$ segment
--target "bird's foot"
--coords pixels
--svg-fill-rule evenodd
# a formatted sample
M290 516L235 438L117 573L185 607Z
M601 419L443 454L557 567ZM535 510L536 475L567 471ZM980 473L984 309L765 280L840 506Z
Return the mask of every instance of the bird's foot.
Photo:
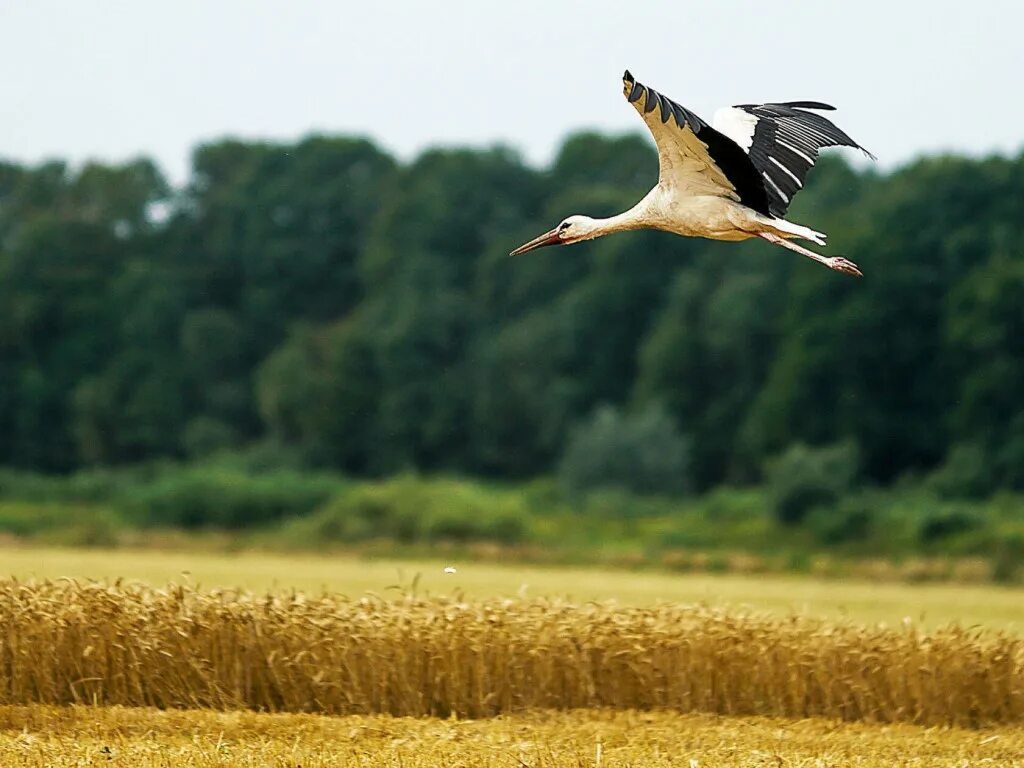
M834 270L846 274L862 278L863 274L856 264L842 257L837 256L828 259L828 266Z

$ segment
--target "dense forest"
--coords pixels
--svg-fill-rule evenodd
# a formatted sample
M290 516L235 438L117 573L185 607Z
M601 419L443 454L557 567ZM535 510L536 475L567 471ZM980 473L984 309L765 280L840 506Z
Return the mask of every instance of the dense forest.
M194 461L224 451L258 449L353 476L384 476L409 469L510 480L549 474L593 443L620 438L679 469L660 476L639 458L628 471L660 492L759 483L774 458L796 444L847 450L865 480L880 485L942 471L957 475L972 493L1024 488L1024 159L929 157L887 174L855 170L834 155L820 161L789 217L830 234L830 253L849 255L866 273L857 281L765 243L722 244L642 231L510 259L507 251L573 212L605 216L632 204L656 179L657 158L645 137L581 133L567 139L549 168L534 169L508 148L431 150L405 165L363 139L315 136L291 145L224 140L197 148L187 185L173 189L148 159L120 165L0 164L0 465L49 473L170 458Z

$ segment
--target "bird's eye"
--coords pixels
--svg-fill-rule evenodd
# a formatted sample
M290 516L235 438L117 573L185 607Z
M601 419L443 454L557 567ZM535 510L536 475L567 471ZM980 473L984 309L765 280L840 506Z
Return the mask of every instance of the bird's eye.
M568 229L571 225L569 222L563 222L560 226L560 231L564 231Z

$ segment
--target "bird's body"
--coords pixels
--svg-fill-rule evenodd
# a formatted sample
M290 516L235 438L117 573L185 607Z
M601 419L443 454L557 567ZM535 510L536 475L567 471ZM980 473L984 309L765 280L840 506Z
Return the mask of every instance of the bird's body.
M627 70L624 76L624 93L650 128L659 152L659 182L641 201L624 213L603 220L577 215L564 220L559 226L513 251L513 255L547 245L568 244L631 229L653 228L684 236L734 241L758 237L800 253L843 273L861 275L857 267L842 257L824 257L789 241L799 237L823 246L826 235L784 219L787 207L802 184L820 149L829 146L849 146L864 150L831 122L811 110L833 109L818 102L798 102L730 107L717 111L713 127L690 111L636 81Z
M688 190L681 191L672 184L658 184L638 204L624 214L626 221L635 224L624 229L653 228L688 237L703 237L716 240L737 241L757 236L757 231L766 229L785 237L804 237L813 240L824 235L784 220L765 216L727 197L707 194L690 194Z

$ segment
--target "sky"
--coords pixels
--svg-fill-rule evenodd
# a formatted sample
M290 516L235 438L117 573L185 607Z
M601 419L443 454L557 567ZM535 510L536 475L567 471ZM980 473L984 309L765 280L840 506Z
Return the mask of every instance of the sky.
M952 151L974 155L1019 152L1024 145L1024 102L1019 81L1024 70L1024 5L1007 2L793 2L593 0L586 2L518 0L511 2L292 0L277 3L263 0L0 0L0 157L31 164L47 158L118 161L142 155L153 157L176 184L186 180L192 147L226 136L288 141L312 132L367 136L405 161L429 146L505 144L517 148L533 164L547 163L567 133L584 128L618 133L645 129L621 95L622 70L709 119L720 105L800 99L822 100L836 105L835 121L890 169L922 154Z

